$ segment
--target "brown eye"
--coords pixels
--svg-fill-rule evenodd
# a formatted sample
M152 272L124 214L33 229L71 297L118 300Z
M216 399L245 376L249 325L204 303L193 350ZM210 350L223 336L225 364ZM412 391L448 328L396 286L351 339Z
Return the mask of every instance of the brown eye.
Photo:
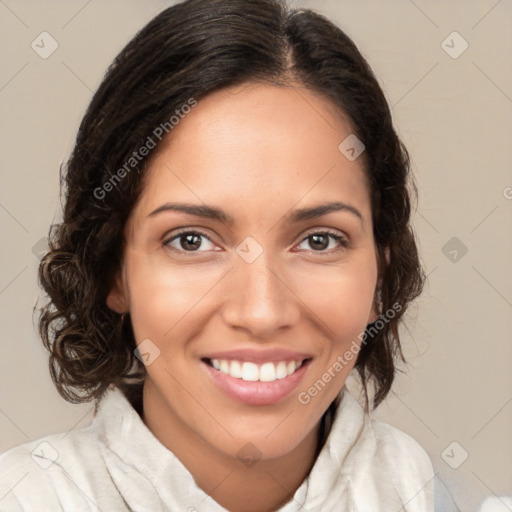
M206 239L210 244L214 244L209 237L203 233L196 231L183 231L176 234L164 242L164 245L175 251L190 252L203 252L198 249L208 250L212 249L204 249Z
M337 244L338 248L348 248L348 241L343 237L337 233L335 233L328 231L323 231L319 232L312 233L303 239L303 242L308 241L309 248L310 248L315 252L334 252L332 251L326 251L333 239L335 243L335 247ZM333 250L336 251L336 246Z
M329 236L325 234L315 234L308 237L310 241L310 246L316 250L316 249L321 250L323 250L327 248L329 244Z

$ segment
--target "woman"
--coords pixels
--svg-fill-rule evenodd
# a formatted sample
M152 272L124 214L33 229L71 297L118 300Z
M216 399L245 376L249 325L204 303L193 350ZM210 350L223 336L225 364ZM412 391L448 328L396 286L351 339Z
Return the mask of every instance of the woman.
M0 459L1 510L267 511L400 510L425 512L434 509L434 472L428 455L412 437L368 415L388 394L401 353L398 327L410 302L421 293L424 277L410 223L409 156L394 130L388 105L372 71L351 40L331 22L310 10L290 10L278 0L189 0L164 10L136 35L113 62L85 114L65 175L64 221L51 230L49 251L40 264L40 281L49 299L40 312L40 334L50 354L50 372L59 392L70 402L94 401L97 405L92 426L63 435L52 435L9 450ZM363 410L344 385L353 368L359 377L366 406Z

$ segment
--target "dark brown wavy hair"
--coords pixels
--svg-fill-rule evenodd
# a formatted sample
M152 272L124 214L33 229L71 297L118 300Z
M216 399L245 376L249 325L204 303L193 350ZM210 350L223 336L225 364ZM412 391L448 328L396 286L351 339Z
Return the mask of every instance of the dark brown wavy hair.
M61 173L61 190L64 200L62 222L49 227L49 250L40 263L39 280L48 300L39 310L39 331L48 352L51 376L60 394L70 402L98 401L110 385L118 386L130 400L140 399L145 367L134 355L136 345L129 315L119 315L105 304L114 274L120 266L125 245L122 229L141 192L143 172L150 156L143 158L118 181L119 171L154 132L192 98L198 101L212 91L247 82L266 82L280 85L299 84L328 98L351 123L353 132L366 146L361 158L370 185L374 237L378 252L382 312L390 310L398 303L401 308L364 342L355 364L368 405L368 386L373 385L373 408L380 404L390 390L399 358L404 361L397 329L409 303L421 293L425 280L410 222L410 192L418 193L410 171L409 155L393 127L389 105L371 69L351 39L343 31L321 15L307 9L291 10L282 0L188 0L165 9L136 34L110 65L80 124L74 148ZM383 253L388 246L390 259L388 264ZM328 410L335 410L336 400Z

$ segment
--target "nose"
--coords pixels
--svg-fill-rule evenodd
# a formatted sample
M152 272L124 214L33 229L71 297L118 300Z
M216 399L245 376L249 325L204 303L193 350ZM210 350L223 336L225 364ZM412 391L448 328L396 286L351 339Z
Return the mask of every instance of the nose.
M231 274L223 311L223 319L231 329L245 330L250 337L256 339L267 339L274 338L279 331L289 328L296 324L300 317L300 301L278 265L269 261L265 256L265 250L254 262L248 263L241 258L237 262Z

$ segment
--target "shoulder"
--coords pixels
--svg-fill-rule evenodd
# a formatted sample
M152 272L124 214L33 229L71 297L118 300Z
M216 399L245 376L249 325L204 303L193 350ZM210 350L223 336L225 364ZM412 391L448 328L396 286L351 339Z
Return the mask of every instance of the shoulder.
M432 478L434 474L433 465L429 456L426 451L416 439L399 429L387 423L376 418L364 411L357 399L347 391L344 395L339 414L335 422L340 424L336 429L343 439L350 432L350 436L354 436L353 462L359 467L367 466L385 468L389 471L406 475L412 475L421 474Z
M48 510L50 506L58 506L58 489L63 491L70 485L64 481L69 470L85 463L92 458L97 450L89 428L85 428L70 433L54 434L39 438L14 447L0 454L0 510L12 511L25 510L29 503L47 504Z
M129 435L124 430L136 413L120 390L114 388L103 396L96 408L92 422L89 426L67 432L48 435L11 448L0 455L0 511L5 512L19 512L33 510L40 512L59 510L91 510L90 504L102 505L104 510L123 510L123 499L114 492L112 480L109 470L109 463L116 465L118 454L112 447L121 437Z
M76 460L76 457L85 455L94 449L97 433L93 424L86 427L68 432L52 434L33 440L27 442L9 449L0 455L0 476L17 469L36 469L35 473L39 471L43 471L55 463L62 465L68 464Z
M101 399L95 405L94 415L91 423L87 426L65 432L50 434L14 447L0 454L0 483L7 474L28 472L31 478L43 478L49 473L47 469L58 466L64 469L72 466L76 467L85 465L91 460L97 460L108 441L109 436L115 436L117 432L108 432L110 418L121 419L131 406L118 389L114 388L109 392L104 394Z
M381 454L397 468L403 471L408 471L412 470L416 472L420 471L433 477L434 473L432 462L428 454L418 441L408 434L397 428L389 424L371 417L371 429L374 435L377 453Z
M345 390L333 423L332 429L318 465L324 468L334 468L334 481L330 488L342 489L344 495L349 496L354 509L363 511L392 510L402 510L406 512L434 512L434 468L429 456L422 446L411 436L397 428L375 418L364 410L357 399Z
M77 496L75 483L81 483L88 466L93 469L100 459L101 446L93 424L89 426L69 432L48 435L11 448L0 455L0 510L7 512L16 512L31 509L36 503L40 508L43 503L46 508L38 510L59 510L63 494Z
M422 510L433 510L434 504L434 489L435 473L433 464L428 454L418 441L411 436L397 428L382 421L371 418L370 424L375 446L374 461L381 477L386 474L390 492L395 492L399 496L403 505L407 505L405 509L413 511Z
M401 509L410 512L429 512L433 510L434 502L434 468L431 460L426 451L416 439L396 427L375 418L363 410L358 401L347 392L342 401L339 417L335 420L336 450L344 473L348 475L355 503L375 503L375 510ZM348 443L348 451L342 447Z

